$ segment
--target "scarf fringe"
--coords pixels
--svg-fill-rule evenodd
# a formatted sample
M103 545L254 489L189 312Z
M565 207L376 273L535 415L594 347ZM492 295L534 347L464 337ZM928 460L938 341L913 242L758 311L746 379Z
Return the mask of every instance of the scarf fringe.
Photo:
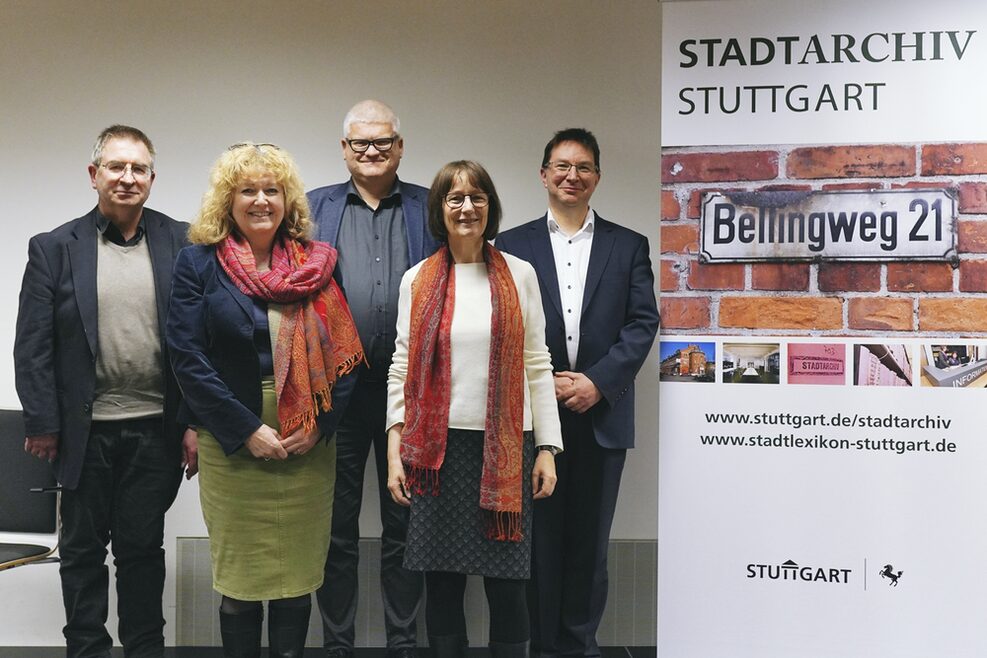
M369 366L369 364L362 349L360 351L340 363L337 367L336 372L337 378L349 373L362 364L365 364Z
M282 436L289 435L300 428L306 431L310 431L316 427L316 413L311 410L307 410L298 414L282 424Z
M326 413L332 410L332 392L335 381L326 388L312 393L313 409L304 411L289 419L284 423L284 427L292 428L287 433L289 434L299 427L303 427L307 432L317 426L317 410ZM337 378L347 374L366 361L365 356L362 350L356 354L342 362L337 368Z
M313 404L313 408L300 413L287 420L283 425L287 429L284 434L290 434L300 427L307 431L314 429L317 425L317 411L328 412L332 410L332 398L331 394L333 386L331 385L327 388L312 394Z
M496 541L507 541L520 542L523 538L523 534L521 531L521 513L490 510L484 510L485 514L485 534L488 539Z
M406 475L406 483L413 494L436 496L439 494L439 470L420 466L415 466L405 463Z

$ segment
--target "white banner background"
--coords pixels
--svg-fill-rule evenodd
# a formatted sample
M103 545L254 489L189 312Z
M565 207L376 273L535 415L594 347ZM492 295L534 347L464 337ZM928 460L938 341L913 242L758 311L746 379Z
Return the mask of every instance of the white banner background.
M703 657L758 658L889 656L908 658L987 656L983 619L987 604L987 576L983 567L987 549L987 521L983 510L987 496L984 389L955 389L726 384L662 382L659 502L659 652L661 658ZM836 415L942 417L952 421L948 430L807 427L768 424L708 422L707 413ZM703 445L700 436L774 436L778 434L848 440L951 441L957 445L955 453L878 451L849 449ZM788 560L818 568L850 569L846 584L748 578L747 564L779 565ZM879 574L886 563L903 572L897 588ZM709 338L690 336L666 339L692 342Z
M660 658L987 657L987 633L982 632L987 605L987 400L983 389L890 388L841 386L723 384L718 371L715 383L661 383L659 467L659 652ZM986 141L987 3L958 0L800 3L772 0L663 3L662 146ZM771 37L930 31L976 30L962 61L738 66L680 68L682 39ZM841 85L849 81L883 81L879 112L750 112L680 115L679 90L685 87L773 84ZM925 416L941 415L952 422L948 430L779 427L707 422L707 412ZM755 435L759 433L856 439L949 440L956 444L956 453L874 451L701 445L700 435ZM747 564L781 565L788 559L805 566L851 570L846 584L748 578ZM956 342L944 337L926 340L871 337L866 342L907 342L916 360L921 342ZM689 335L661 339L694 342L716 340L718 360L725 337ZM903 572L897 588L879 574L885 563ZM758 336L757 340L809 342L813 339Z
M774 0L701 1L663 3L662 60L662 146L755 144L762 143L863 143L925 140L930 141L987 140L987 85L983 84L984 64L987 59L987 4L978 0L899 0L889 1L831 0L815 3ZM711 113L704 113L701 102L689 115L690 105L679 98L684 88L725 87L730 110L736 102L734 88L756 85L806 85L810 111L796 112L786 109L781 92L778 110L771 112L768 91L757 92L757 111L750 109L750 92L741 92L741 109L732 115L720 112L718 91L712 95ZM915 43L914 32L956 31L959 47L967 46L958 60L946 34L940 36L942 61L932 61L933 35L924 36L923 61L912 61L913 49L904 49L907 61L868 62L860 56L860 44L867 34L904 32L905 43ZM682 67L692 60L680 51L683 40L722 39L723 43L713 46L714 64L720 64L730 38L737 39L746 62L750 57L750 40L756 36L776 42L776 56L770 64L741 66L734 58L723 65L708 66L707 46L697 44L686 48L700 57L694 67ZM819 63L816 54L808 55L806 63L785 64L779 37L800 37L792 46L793 63L802 60L812 35L818 35L826 63ZM833 34L854 36L858 63L834 63ZM844 110L843 90L848 82L865 88L860 97L864 110ZM829 84L840 109L835 112L828 103L814 111L824 84ZM886 43L879 39L871 40L875 58L894 53ZM865 83L884 83L877 90L878 110L872 109L872 95ZM685 95L698 102L704 94L694 91ZM976 31L966 44L967 32Z

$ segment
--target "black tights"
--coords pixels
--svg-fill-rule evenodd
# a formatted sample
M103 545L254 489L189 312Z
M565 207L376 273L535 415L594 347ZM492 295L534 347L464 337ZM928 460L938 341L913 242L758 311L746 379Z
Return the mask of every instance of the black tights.
M484 577L484 587L490 613L489 639L493 642L518 643L528 641L530 632L526 598L526 580ZM466 624L464 608L464 596L467 579L465 574L429 571L425 573L426 585L426 622L430 636L455 636L466 637Z
M228 614L243 614L261 609L264 602L258 601L244 601L223 595L220 610L221 611ZM311 606L310 594L306 594L301 596L295 597L271 600L269 602L269 607L278 608L289 608Z

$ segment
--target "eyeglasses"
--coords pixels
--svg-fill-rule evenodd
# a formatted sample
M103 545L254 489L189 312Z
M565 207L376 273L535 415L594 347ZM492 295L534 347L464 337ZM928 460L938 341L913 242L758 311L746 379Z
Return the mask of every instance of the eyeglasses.
M567 175L572 168L575 168L578 175L583 176L599 173L599 168L594 165L583 163L571 163L564 161L553 161L545 164L544 167L549 169L559 175Z
M396 134L391 137L378 138L370 140L366 139L346 139L345 141L354 152L361 153L366 152L372 144L378 152L385 152L390 150L394 144L400 137Z
M484 193L478 193L476 194L450 194L445 196L444 200L447 206L452 209L458 209L463 206L467 198L470 199L472 205L476 208L481 208L487 206L489 202L489 196Z
M135 179L145 180L149 179L153 172L152 167L144 164L114 161L102 163L99 166L107 170L113 177L123 177L128 170Z
M268 147L277 150L281 150L278 145L271 143L264 143L243 142L230 145L227 149L227 151L233 151L242 148L253 147L260 151L262 147Z

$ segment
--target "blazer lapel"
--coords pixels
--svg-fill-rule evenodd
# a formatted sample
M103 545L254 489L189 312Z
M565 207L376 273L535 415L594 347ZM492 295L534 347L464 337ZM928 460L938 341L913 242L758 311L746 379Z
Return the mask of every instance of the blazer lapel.
M67 244L73 287L86 338L93 356L98 355L98 332L97 281L96 275L97 259L97 242L98 234L95 221L96 213L95 208L85 219L77 225L74 231L75 240Z
M239 289L230 279L217 261L216 266L216 274L220 282L232 296L240 306L249 319L251 330L252 332L254 326L253 303L250 298Z
M552 304L559 316L563 317L561 300L553 249L549 235L546 216L544 216L532 225L529 237L533 259L532 263L540 280L545 282L545 287Z
M595 232L592 244L584 289L581 313L585 313L600 281L607 264L614 245L614 239L612 228L603 220L597 216L594 228Z
M423 259L423 232L427 229L425 219L425 211L423 202L417 195L413 195L403 184L399 183L402 197L402 209L408 243L409 265L414 265Z
M175 257L170 233L163 224L163 219L145 211L144 221L154 280L159 332L163 344L165 335L168 304Z
M346 185L344 184L330 193L330 202L326 219L325 226L321 232L321 239L328 242L334 246L336 245L343 212L345 207L346 197Z

